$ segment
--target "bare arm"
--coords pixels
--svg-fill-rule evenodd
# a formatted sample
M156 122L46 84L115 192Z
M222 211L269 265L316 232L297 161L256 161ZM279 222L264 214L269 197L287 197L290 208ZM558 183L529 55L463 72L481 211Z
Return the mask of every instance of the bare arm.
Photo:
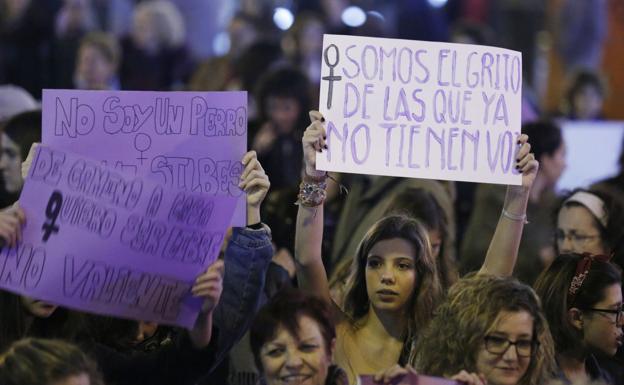
M300 288L317 295L331 304L327 275L322 260L321 250L323 235L323 203L314 207L309 207L299 204L296 226L295 247L295 259L297 267L297 276ZM312 110L310 117L312 122L305 131L302 141L306 176L304 180L319 181L324 178L325 173L316 170L315 159L317 152L321 152L326 149L325 138L325 131L320 113Z
M513 272L516 262L526 216L526 212L530 191L539 167L539 164L530 151L530 146L527 135L521 135L518 141L521 145L516 157L518 170L522 173L522 184L518 186L508 186L502 213L499 219L495 232L488 248L484 262L478 274L490 274L500 276L510 276Z

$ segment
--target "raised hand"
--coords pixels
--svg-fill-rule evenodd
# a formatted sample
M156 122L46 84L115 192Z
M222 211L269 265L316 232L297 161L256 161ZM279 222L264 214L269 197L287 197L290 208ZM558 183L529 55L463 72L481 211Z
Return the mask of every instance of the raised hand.
M223 289L224 262L221 260L217 260L202 274L198 276L191 290L192 296L204 298L204 300L201 311L204 313L208 313L212 312L218 303Z
M22 226L26 223L25 215L22 209L17 204L0 211L0 238L7 246L11 247L15 246L17 242L21 240L22 236Z
M260 222L260 207L270 187L269 179L257 158L256 151L249 151L243 156L242 163L245 167L240 177L239 187L247 193L247 220L248 224L254 224Z
M311 124L306 129L303 136L302 141L305 168L306 174L315 177L321 176L325 174L325 171L316 171L316 153L328 148L326 142L326 133L324 125L324 117L317 111L310 111L309 113Z

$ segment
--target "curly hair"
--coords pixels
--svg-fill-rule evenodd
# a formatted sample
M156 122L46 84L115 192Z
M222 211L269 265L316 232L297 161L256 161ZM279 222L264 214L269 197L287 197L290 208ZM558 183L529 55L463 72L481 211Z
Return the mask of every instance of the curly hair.
M396 238L402 239L410 243L414 248L415 252L414 259L417 278L413 293L407 309L408 319L404 345L401 355L400 364L412 363L415 357L416 332L427 326L433 316L434 309L441 301L443 293L426 230L418 220L402 215L392 215L383 218L376 222L366 234L357 249L352 265L351 272L346 285L343 303L344 311L354 325L368 313L370 307L365 276L366 265L368 254L375 244L381 241Z
M0 383L4 385L48 384L67 379L67 378L84 374L88 375L90 385L103 385L104 383L95 363L76 346L62 340L40 339L24 339L16 342L0 357Z
M519 385L534 385L541 384L555 372L554 345L546 320L542 312L538 297L532 289L514 278L475 274L470 274L457 282L450 290L447 298L438 308L429 328L422 334L417 347L417 369L423 373L440 376L448 376L463 370L476 372L476 360L479 350L483 345L483 338L496 326L501 311L527 311L534 320L533 329L533 338L539 343L531 358L528 369L520 381Z

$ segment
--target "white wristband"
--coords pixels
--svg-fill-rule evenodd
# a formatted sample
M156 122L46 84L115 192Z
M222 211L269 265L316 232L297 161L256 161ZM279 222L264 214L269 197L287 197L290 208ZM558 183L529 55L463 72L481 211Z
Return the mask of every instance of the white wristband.
M526 214L519 215L510 213L505 209L503 207L502 214L503 216L511 220L516 221L520 221L524 223L522 224L526 224L530 223L528 222Z

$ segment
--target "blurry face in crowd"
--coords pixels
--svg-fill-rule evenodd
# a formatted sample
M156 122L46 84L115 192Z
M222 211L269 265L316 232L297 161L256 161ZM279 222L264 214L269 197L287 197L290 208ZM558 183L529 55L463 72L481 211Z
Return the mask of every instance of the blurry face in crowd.
M90 385L90 379L88 375L89 374L84 373L77 375L73 375L62 380L56 381L48 385Z
M540 162L540 173L545 176L550 186L554 186L557 182L561 176L567 165L566 162L566 147L563 141L557 150L550 155L546 154L542 155Z
M414 258L415 254L414 247L406 240L399 238L378 241L371 249L367 256L365 274L367 293L371 304L375 309L395 312L404 310L413 295L416 279L416 271Z
M257 39L257 33L254 27L246 21L240 18L234 18L231 22L228 28L228 33L230 40L230 52L236 56L243 52L248 47Z
M556 238L558 248L560 253L575 253L608 254L610 250L608 250L601 237L599 228L595 218L588 209L583 206L574 205L562 207L558 214Z
M583 320L582 327L584 343L593 350L611 356L615 355L619 346L621 346L623 339L622 327L624 323L624 315L620 312L619 316L616 314L603 311L591 310L583 310ZM620 284L614 284L604 289L604 298L593 306L593 309L614 310L622 310L622 289Z
M278 328L275 337L263 345L260 350L260 358L265 377L268 385L324 385L332 359L331 354L327 354L334 348L326 346L320 327L315 320L307 316L301 316L298 321L299 335L295 337L282 327Z
M21 190L23 183L21 175L21 167L22 159L19 146L10 138L4 133L2 133L1 148L2 152L0 162L0 169L2 170L6 191L10 193L17 193Z
M303 29L300 38L299 45L302 56L317 55L320 61L320 54L322 50L322 38L325 31L323 24L317 20L311 20Z
M81 82L77 86L87 89L105 89L109 87L109 84L114 75L115 70L115 66L104 56L100 50L93 46L87 45L81 47L78 54L77 73L77 79Z
M532 346L534 318L526 311L508 311L504 310L500 312L494 327L488 334L477 354L476 365L477 372L485 375L488 385L516 385L527 371L531 360L530 354L526 358L527 346ZM527 353L532 353L531 347ZM520 349L521 355L517 354ZM512 345L509 341L516 344Z
M22 304L28 313L36 317L41 318L47 318L51 316L57 308L57 306L39 300L24 296L20 297Z
M439 230L430 230L429 229L428 234L430 241L433 259L437 259L440 253L441 248L442 244L443 241Z
M298 101L293 98L287 97L269 96L267 99L268 116L275 126L279 134L287 134L292 132L296 127L297 119L300 113L300 107Z
M151 13L144 11L135 13L132 35L135 44L146 51L151 52L158 50L159 46L159 39L156 26L154 25L155 21Z
M599 115L602 109L603 103L604 101L602 96L598 90L592 85L586 85L578 90L574 95L572 101L575 114L577 119L596 119Z

